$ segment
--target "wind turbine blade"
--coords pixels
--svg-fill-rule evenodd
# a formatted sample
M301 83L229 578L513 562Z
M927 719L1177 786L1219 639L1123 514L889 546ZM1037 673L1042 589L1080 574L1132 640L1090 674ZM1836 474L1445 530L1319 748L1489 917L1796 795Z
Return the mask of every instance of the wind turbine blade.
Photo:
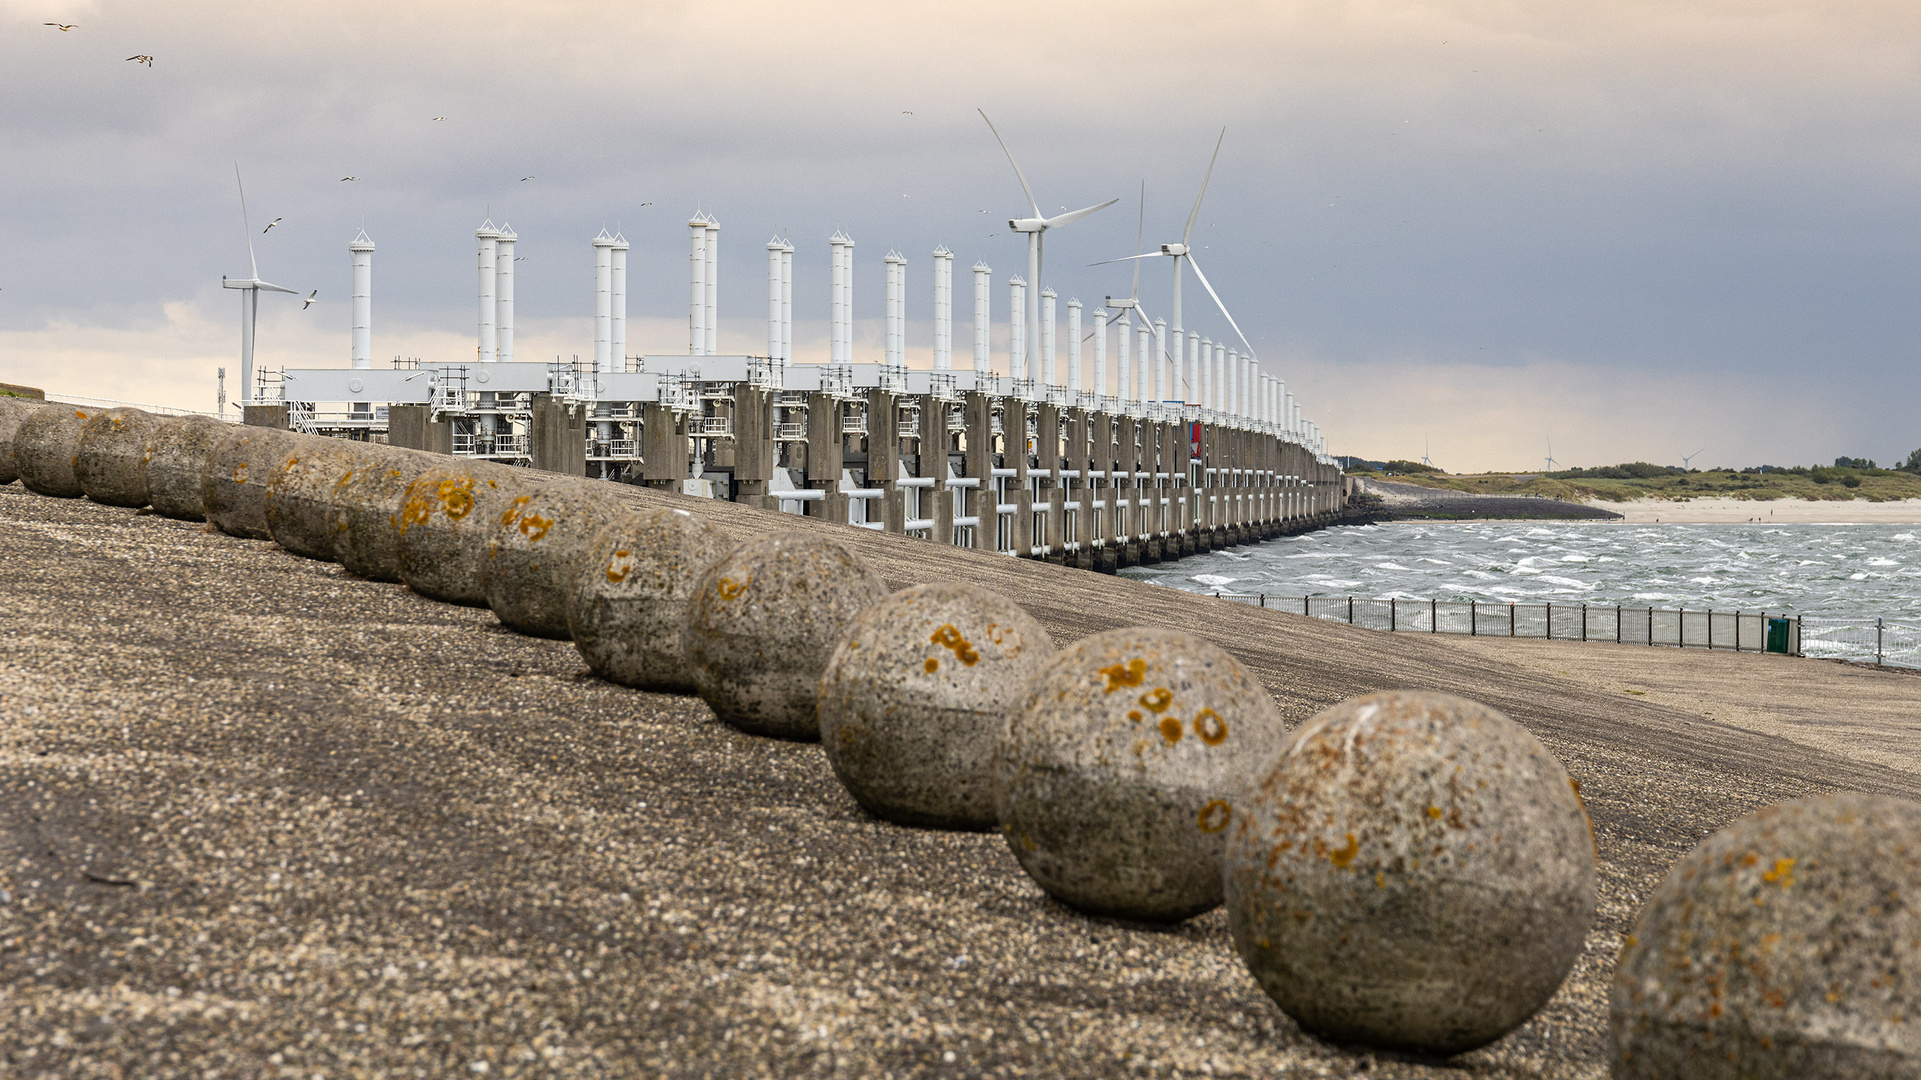
M1044 228L1052 228L1068 224L1115 204L1120 201L1117 197L1101 204L1063 214L1045 221Z
M273 291L298 295L297 289L292 289L260 281L256 281L255 287L257 290L266 291Z
M1166 257L1164 252L1157 251L1111 260L1106 260L1089 264L1091 266L1105 265L1128 261L1151 258Z
M1024 193L1029 201L1034 217L1038 218L1043 217L1030 187L1006 143L1000 136L991 121L986 115L983 110L977 109L987 123L1013 167Z
M1208 292L1210 296L1248 350L1250 356L1255 355L1255 351L1229 313L1191 254L1186 257L1190 266L1195 272L1196 277Z
M257 280L259 276L251 236L251 229L244 197L244 185L241 180L241 175L236 161L235 165L236 181L243 213L243 231L246 235L250 261L250 277Z
M1204 182L1184 229L1182 242L1185 247L1190 242L1192 230L1194 226L1211 177L1211 173L1218 156L1219 150L1224 139L1225 127L1223 127L1221 134L1217 140L1217 145L1204 178Z
M1137 256L1141 249L1141 243L1144 236L1144 221L1145 187L1143 179L1141 189L1139 217L1137 221ZM1137 261L1135 269L1132 289L1130 297L1137 301L1140 271L1140 265Z

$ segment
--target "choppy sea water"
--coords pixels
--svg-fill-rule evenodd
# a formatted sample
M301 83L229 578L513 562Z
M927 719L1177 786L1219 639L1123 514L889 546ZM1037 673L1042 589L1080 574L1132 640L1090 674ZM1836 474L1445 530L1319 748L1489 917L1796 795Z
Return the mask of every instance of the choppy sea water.
M1197 592L1225 591L1290 596L1332 596L1599 605L1778 612L1815 617L1921 620L1921 525L1525 523L1398 523L1337 528L1122 572L1126 576Z

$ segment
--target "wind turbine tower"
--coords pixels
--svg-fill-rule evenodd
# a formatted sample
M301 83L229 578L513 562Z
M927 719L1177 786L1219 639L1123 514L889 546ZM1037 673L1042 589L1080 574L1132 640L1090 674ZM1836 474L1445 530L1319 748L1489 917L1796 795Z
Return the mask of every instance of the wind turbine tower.
M236 179L243 215L243 230L246 234L250 264L250 277L246 279L231 279L223 277L223 288L243 290L241 309L242 336L240 404L243 409L252 402L252 374L259 294L262 290L298 295L296 290L268 283L260 279L251 238L251 230L239 171L236 164Z
M1010 161L1030 206L1033 216L1029 218L1012 218L1007 222L1011 231L1027 234L1028 240L1028 274L1025 318L1019 321L1032 328L1037 336L1042 322L1040 308L1041 294L1044 287L1042 277L1043 235L1048 229L1063 226L1119 202L1118 198L1099 204L1061 214L1051 218L1044 217L1030 187L1011 152L983 110L979 110Z

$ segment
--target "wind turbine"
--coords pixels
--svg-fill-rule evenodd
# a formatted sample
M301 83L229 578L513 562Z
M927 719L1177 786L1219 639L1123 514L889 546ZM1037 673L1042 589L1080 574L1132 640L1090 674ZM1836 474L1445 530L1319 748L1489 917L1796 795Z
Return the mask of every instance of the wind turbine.
M1138 300L1140 269L1138 262L1135 268L1131 292L1127 298L1117 300L1111 296L1104 297L1104 307L1120 313L1121 318L1129 318L1129 312L1139 312L1143 325L1152 328L1152 321ZM1141 239L1144 235L1144 180L1141 189L1140 214L1137 224L1137 252L1141 245ZM1149 400L1144 388L1137 388L1137 395L1141 401ZM1148 358L1144 355L1135 359L1135 363L1146 363ZM1131 327L1120 332L1125 333L1131 332ZM1178 366L1174 375L1179 378ZM1109 260L1115 262L1125 260Z
M1223 128L1204 178L1202 187L1185 225L1181 242L1160 245L1158 251L1145 253L1106 262L1128 261L1159 257L1172 257L1175 261L1174 270L1170 335L1177 339L1183 330L1182 307L1183 262L1193 268L1196 276L1245 346L1251 358L1255 352L1194 259L1190 242L1192 231L1195 225L1225 133Z
M1554 471L1554 467L1558 462L1552 457L1552 450L1551 437L1547 441L1546 471L1550 472Z
M1008 224L1011 231L1028 234L1028 281L1026 325L1030 328L1031 341L1038 343L1040 335L1040 313L1043 234L1049 229L1065 225L1119 202L1118 198L1096 205L1065 213L1049 218L1043 217L1032 191L1010 150L983 110L979 110L1010 162L1030 205L1034 217L1009 219ZM1035 371L1038 365L1028 365L1029 372ZM1038 349L1031 354L1037 357Z
M1424 435L1424 452L1421 459L1422 463L1431 467L1434 466L1428 453L1429 448L1428 443L1428 438Z
M1689 469L1692 458L1704 452L1704 447L1702 450L1698 450L1691 454L1683 456L1683 469Z
M243 290L241 327L242 333L240 404L243 410L251 402L253 357L259 293L263 290L297 295L297 290L268 283L260 279L253 247L240 173L236 163L236 179L243 215L243 231L246 235L250 262L250 277L246 279L230 279L223 275L222 288Z

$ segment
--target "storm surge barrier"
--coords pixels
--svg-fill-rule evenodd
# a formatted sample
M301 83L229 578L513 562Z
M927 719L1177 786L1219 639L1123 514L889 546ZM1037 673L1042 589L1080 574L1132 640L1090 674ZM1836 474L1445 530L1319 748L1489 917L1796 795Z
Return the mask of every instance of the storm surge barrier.
M1725 611L1600 605L1310 596L1214 591L1204 594L1380 631L1585 641L1781 654L1921 668L1921 624L1913 621L1819 617L1767 611Z

